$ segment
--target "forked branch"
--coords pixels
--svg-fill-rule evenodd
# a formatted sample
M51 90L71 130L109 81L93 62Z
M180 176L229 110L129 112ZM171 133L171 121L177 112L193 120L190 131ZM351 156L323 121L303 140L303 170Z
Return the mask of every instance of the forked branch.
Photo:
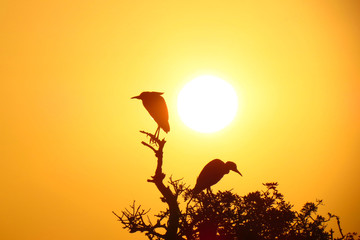
M139 131L142 133L150 137L151 139L158 147L157 149L150 144L143 141L140 143L150 148L154 152L157 159L157 166L155 171L155 175L148 179L148 182L153 182L156 186L162 195L164 200L168 205L170 214L168 222L168 227L164 239L169 240L173 240L178 239L177 233L179 225L180 210L177 201L178 194L172 192L169 187L165 186L163 182L165 175L162 171L163 157L163 149L166 142L165 139L161 140L154 135L150 133L143 131Z
M115 213L114 211L112 212L124 226L123 228L127 228L130 230L130 234L138 231L142 232L146 232L145 234L150 238L148 239L152 239L155 237L162 239L164 238L164 235L157 232L156 230L160 228L166 229L164 228L166 228L165 224L162 224L159 220L155 225L151 223L150 219L148 218L145 222L144 218L150 210L145 210L141 208L141 205L137 206L136 207L135 200L131 206L130 204L130 209L125 209L125 210L121 212L121 216Z

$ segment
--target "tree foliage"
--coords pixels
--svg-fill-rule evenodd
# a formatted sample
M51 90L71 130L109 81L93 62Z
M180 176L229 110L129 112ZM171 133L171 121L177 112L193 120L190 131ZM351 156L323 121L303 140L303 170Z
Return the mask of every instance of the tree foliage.
M142 141L142 144L148 147L154 152L157 159L157 165L155 173L148 181L154 183L162 195L160 199L168 205L164 210L150 217L150 212L134 202L130 207L124 210L120 214L114 213L125 229L131 232L143 232L151 240L276 240L351 240L360 239L356 233L343 234L339 217L330 213L326 216L319 215L318 210L323 201L308 202L298 211L294 210L292 205L284 200L284 196L278 190L278 183L264 183L264 190L252 192L242 196L230 191L219 191L215 193L209 191L194 195L189 187L181 180L174 180L170 177L166 186L163 182L165 175L162 171L163 151L165 140L160 140L150 133L142 132L151 138L154 143L151 145ZM340 237L334 238L334 230L327 230L327 225L330 220L336 221L338 226L337 232Z
M169 180L169 184L182 199L183 206L191 199L192 200L181 212L179 224L178 239L237 240L272 240L276 239L287 240L314 240L345 239L347 240L356 239L356 233L349 233L337 238L333 238L333 231L326 229L328 222L332 219L338 219L338 217L329 213L326 217L322 216L318 214L318 209L323 201L309 202L305 203L300 211L295 211L290 203L285 201L283 196L277 189L278 183L268 183L264 184L265 190L248 193L247 195L241 196L231 191L219 191L215 194L211 191L207 193L203 192L196 196L191 198L191 190L180 181ZM155 215L155 223L152 223L148 215L149 212L136 206L134 202L130 209L122 211L122 215L118 217L125 228L132 232L140 231L145 233L149 239L165 239L165 235L158 233L167 228L166 221L169 216L169 210L167 209Z

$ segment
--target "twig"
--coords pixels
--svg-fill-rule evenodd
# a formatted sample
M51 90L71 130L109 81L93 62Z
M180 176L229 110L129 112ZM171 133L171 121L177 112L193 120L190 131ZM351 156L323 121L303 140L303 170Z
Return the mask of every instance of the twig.
M113 211L112 212L118 219L119 222L120 220L122 218Z
M145 234L147 235L149 239L153 239L154 235L160 239L164 239L164 235L157 232L156 229L160 228L164 228L165 226L160 224L156 224L154 227L148 217L148 223L145 222L143 216L147 215L151 209L147 210L141 209L141 205L140 204L137 208L135 202L135 200L131 206L130 204L130 207L132 211L129 211L129 209L124 209L126 210L122 211L122 215L120 216L113 211L112 212L124 226L123 228L125 228L129 229L130 233L133 233L138 231L142 232L146 232Z
M157 151L157 150L149 144L143 141L141 143L146 146L153 150L156 155Z
M152 141L157 145L161 144L160 143L159 137L158 139L155 135L145 131L140 131L140 133L142 133L148 136L149 138L150 136L151 141L150 139L150 144Z
M339 230L340 233L342 237L343 239L344 237L341 226L340 225L340 218L338 216L334 215L335 216L337 220L337 223Z

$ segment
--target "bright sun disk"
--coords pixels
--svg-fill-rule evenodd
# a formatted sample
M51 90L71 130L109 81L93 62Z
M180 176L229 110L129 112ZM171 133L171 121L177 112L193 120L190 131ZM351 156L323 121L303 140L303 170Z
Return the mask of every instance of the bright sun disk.
M233 87L225 81L217 77L206 75L208 76L201 76L194 79L183 87L178 96L178 112L181 119L188 127L199 132L208 133L219 131L231 123L237 113L238 105L238 100L237 95Z

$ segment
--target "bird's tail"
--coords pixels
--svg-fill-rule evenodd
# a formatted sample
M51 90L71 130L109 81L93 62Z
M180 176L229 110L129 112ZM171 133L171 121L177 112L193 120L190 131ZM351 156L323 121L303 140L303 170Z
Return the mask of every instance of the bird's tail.
M187 204L186 208L186 212L188 208L190 203L196 195L200 193L203 189L201 189L197 184L191 191L191 197Z
M192 195L188 202L186 206L186 214L188 211L190 202L191 202L194 196L195 195Z
M163 123L161 128L167 133L170 131L170 126L168 122L167 121Z
M191 190L191 197L188 202L186 206L186 211L188 211L188 208L190 203L196 195L200 192L198 187L196 186L195 185L194 189Z
M202 190L196 185L192 191L192 194L193 196L199 194Z

